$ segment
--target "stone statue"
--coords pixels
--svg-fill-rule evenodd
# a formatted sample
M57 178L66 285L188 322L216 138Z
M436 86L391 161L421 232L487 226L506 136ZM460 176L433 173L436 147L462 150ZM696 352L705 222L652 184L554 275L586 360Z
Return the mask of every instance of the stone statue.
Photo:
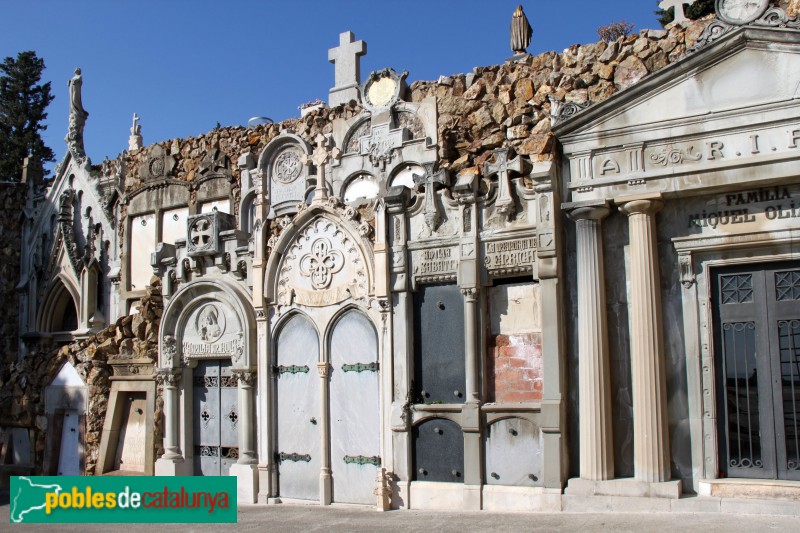
M79 127L83 125L89 114L83 107L82 102L81 90L82 86L82 76L80 68L76 68L74 75L68 83L70 92L70 119L74 116Z
M70 105L69 128L66 140L71 153L78 163L82 165L88 161L84 150L83 139L83 132L86 120L89 114L83 107L81 94L82 82L81 68L76 68L73 77L68 81L70 96Z
M526 53L526 49L530 45L532 34L532 29L521 5L518 5L512 17L511 26L511 48L514 53L519 54Z

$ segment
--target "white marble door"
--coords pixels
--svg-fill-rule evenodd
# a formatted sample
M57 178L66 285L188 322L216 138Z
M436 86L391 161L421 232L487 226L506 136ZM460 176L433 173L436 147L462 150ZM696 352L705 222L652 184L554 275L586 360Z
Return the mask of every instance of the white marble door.
M373 492L380 463L380 426L378 350L376 332L370 321L362 314L356 311L350 311L343 315L335 324L330 340L331 377L330 382L331 460L333 483L333 502L372 504L376 501Z
M277 377L277 454L279 478L279 493L281 497L311 500L319 500L321 420L320 411L319 375L317 369L319 357L319 340L317 332L309 320L296 313L279 330L277 337L277 348L275 373Z

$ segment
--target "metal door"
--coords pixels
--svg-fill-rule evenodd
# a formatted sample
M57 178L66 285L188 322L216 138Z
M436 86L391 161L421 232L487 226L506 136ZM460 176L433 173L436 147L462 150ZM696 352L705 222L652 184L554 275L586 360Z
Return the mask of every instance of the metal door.
M464 403L466 394L464 336L464 306L463 299L458 285L433 285L420 287L414 298L415 391L419 396L417 400L426 403Z
M79 434L79 416L77 410L66 410L64 416L59 453L58 475L71 476L75 476L80 475Z
M205 360L199 362L193 372L194 388L193 392L194 414L193 432L194 438L194 474L211 476L228 475L230 466L238 460L238 425L239 421L237 388L229 360Z
M330 361L332 366L330 388L331 446L331 464L333 480L333 500L337 502L371 504L375 501L374 490L378 469L381 463L380 452L380 414L377 334L369 319L357 311L349 311L336 322L330 341Z
M713 278L714 325L717 366L718 408L720 413L719 434L722 472L732 477L800 479L800 443L798 432L800 425L800 266L796 263L780 263L755 267L751 266L733 267L715 271Z
M280 329L277 336L276 365L274 372L277 378L277 455L279 478L279 492L282 497L312 500L319 500L320 458L320 413L319 376L316 366L319 359L319 340L317 332L309 320L301 315L295 314Z
M414 480L423 481L454 482L463 482L464 448L464 439L462 430L456 423L446 419L436 418L422 422L414 428Z

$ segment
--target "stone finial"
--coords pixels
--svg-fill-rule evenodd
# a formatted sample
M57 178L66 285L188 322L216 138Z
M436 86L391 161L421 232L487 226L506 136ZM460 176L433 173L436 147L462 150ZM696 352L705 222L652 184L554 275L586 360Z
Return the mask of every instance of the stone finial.
M673 22L678 23L689 20L684 11L684 3L691 7L697 0L662 0L659 4L660 8L665 11L674 7L674 15Z
M524 54L531 41L532 33L532 29L521 5L518 5L512 16L511 27L511 49L516 54Z
M335 84L329 93L329 104L331 108L358 98L358 87L360 83L360 58L367 53L367 44L364 40L356 41L353 32L348 31L340 34L340 43L338 47L329 49L328 56L329 61L335 65Z
M140 117L134 112L132 122L132 126L130 130L131 134L129 138L129 150L137 150L143 147L143 140L141 134L141 126L139 123Z

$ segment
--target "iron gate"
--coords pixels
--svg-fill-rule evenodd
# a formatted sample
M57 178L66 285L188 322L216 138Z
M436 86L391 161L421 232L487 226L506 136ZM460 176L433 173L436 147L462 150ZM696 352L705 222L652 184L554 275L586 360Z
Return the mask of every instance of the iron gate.
M194 420L193 426L194 444L194 474L211 476L228 475L230 466L238 460L238 427L239 419L237 386L231 368L230 360L207 360L199 362L193 372L193 388Z
M733 267L715 270L712 277L719 419L718 429L722 472L731 477L770 478L800 480L800 334L800 266L796 263L776 263L757 267L749 266Z

